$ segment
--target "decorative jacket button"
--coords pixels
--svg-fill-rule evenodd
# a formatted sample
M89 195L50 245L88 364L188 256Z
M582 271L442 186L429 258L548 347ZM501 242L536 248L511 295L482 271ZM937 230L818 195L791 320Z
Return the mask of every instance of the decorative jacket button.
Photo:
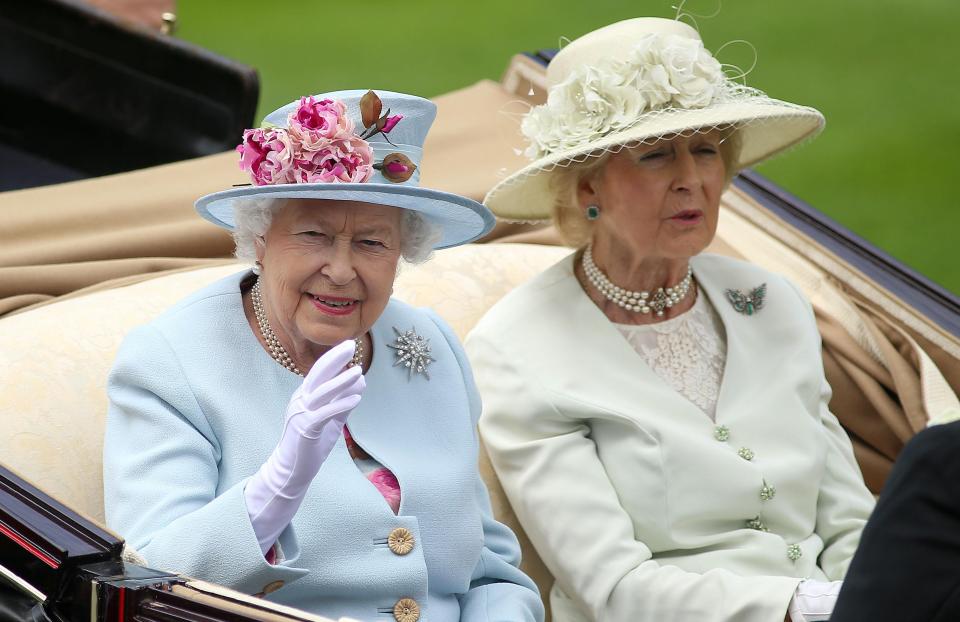
M714 430L714 436L717 441L724 442L728 441L730 436L730 432L728 427L724 425L717 425Z
M739 457L750 462L755 456L754 452L748 448L744 447L739 449L737 453Z
M284 586L285 582L282 580L277 580L272 582L271 582L264 586L262 592L264 594L269 594L274 592L278 590Z
M799 560L802 556L802 551L801 547L797 544L790 544L787 548L787 556L791 561L795 561Z
M776 488L768 484L764 481L762 486L760 490L760 497L762 501L767 501L771 500L775 497L776 493Z
M749 529L753 529L759 531L765 532L769 531L769 530L758 515L752 519L747 520L746 525Z
M412 551L415 543L415 539L412 533L407 528L398 527L391 531L388 537L387 545L393 553L400 556L405 555Z
M413 599L407 598L403 598L396 603L393 610L393 614L396 622L418 622L420 615L419 605Z

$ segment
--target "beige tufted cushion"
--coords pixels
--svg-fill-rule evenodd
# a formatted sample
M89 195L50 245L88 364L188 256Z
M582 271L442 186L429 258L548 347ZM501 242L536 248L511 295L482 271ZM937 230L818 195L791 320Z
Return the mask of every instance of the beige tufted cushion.
M449 324L458 336L462 340L489 308L508 292L573 251L563 247L519 244L485 244L464 246L439 252L424 265L403 267L395 284L394 296L412 305L431 307Z
M56 303L0 320L0 461L76 510L103 524L101 458L103 429L107 405L105 387L107 375L122 337L130 328L147 322L178 300L213 281L244 268L237 264L181 272ZM461 340L488 308L512 288L535 275L571 251L563 248L517 244L470 245L442 251L422 266L404 266L395 284L394 296L412 304L432 307L451 325ZM498 515L517 526L487 464L483 465Z
M186 294L239 269L235 264L179 273L126 287L103 291L53 304L0 320L0 430L0 461L75 510L103 523L101 460L103 429L107 407L106 378L121 340L129 329L148 321Z

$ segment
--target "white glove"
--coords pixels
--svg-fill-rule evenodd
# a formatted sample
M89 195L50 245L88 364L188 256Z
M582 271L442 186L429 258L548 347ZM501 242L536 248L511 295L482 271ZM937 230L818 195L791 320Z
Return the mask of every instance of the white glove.
M350 339L332 348L318 359L292 397L287 407L284 428L279 443L269 458L248 481L244 490L245 503L255 533L264 555L269 550L296 513L310 484L338 440L349 413L359 403L365 383L360 366L345 368L354 355L355 343Z
M817 622L829 620L836 603L843 581L826 582L814 580L804 580L799 583L789 607L789 614L792 622Z

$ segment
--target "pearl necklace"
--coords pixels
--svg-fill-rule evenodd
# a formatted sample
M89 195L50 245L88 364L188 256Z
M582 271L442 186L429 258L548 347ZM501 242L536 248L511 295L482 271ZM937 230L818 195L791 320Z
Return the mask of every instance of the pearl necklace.
M270 354L281 366L298 375L304 376L277 338L269 323L263 305L259 277L251 290L251 297L255 315L261 334L267 345ZM347 367L362 366L364 348L361 340L358 336L355 340L355 352Z
M687 274L679 283L671 287L659 288L654 292L626 290L614 284L594 263L592 255L592 243L586 247L582 257L582 266L589 282L608 300L627 310L646 314L654 311L658 317L663 317L665 309L673 307L685 298L693 288L692 269L688 266Z

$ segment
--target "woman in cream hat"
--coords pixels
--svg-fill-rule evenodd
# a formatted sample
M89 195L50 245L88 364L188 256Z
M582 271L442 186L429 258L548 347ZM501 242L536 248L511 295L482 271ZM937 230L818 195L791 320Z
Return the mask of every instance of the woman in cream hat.
M548 66L549 99L526 115L522 126L533 162L495 187L484 201L500 218L526 220L551 219L577 251L503 299L477 326L466 342L485 404L480 430L506 493L529 536L557 580L550 596L555 620L770 622L826 619L873 504L854 459L849 441L827 405L831 394L822 368L819 335L810 304L787 279L738 260L701 253L715 236L721 194L737 171L811 138L823 127L823 117L814 109L778 101L729 80L691 27L676 21L648 18L620 22L587 34L562 49Z
M212 581L327 616L402 622L433 621L542 620L543 610L535 585L518 569L519 545L511 532L492 518L488 496L477 470L479 399L463 350L449 327L430 310L413 308L390 298L399 260L423 262L431 250L465 243L488 232L494 220L484 206L463 197L418 186L423 143L437 110L431 101L401 93L342 91L299 100L267 116L263 127L245 131L239 161L253 183L200 198L196 206L203 217L234 232L238 256L254 265L190 296L125 339L111 373L103 465L107 522L154 567Z

